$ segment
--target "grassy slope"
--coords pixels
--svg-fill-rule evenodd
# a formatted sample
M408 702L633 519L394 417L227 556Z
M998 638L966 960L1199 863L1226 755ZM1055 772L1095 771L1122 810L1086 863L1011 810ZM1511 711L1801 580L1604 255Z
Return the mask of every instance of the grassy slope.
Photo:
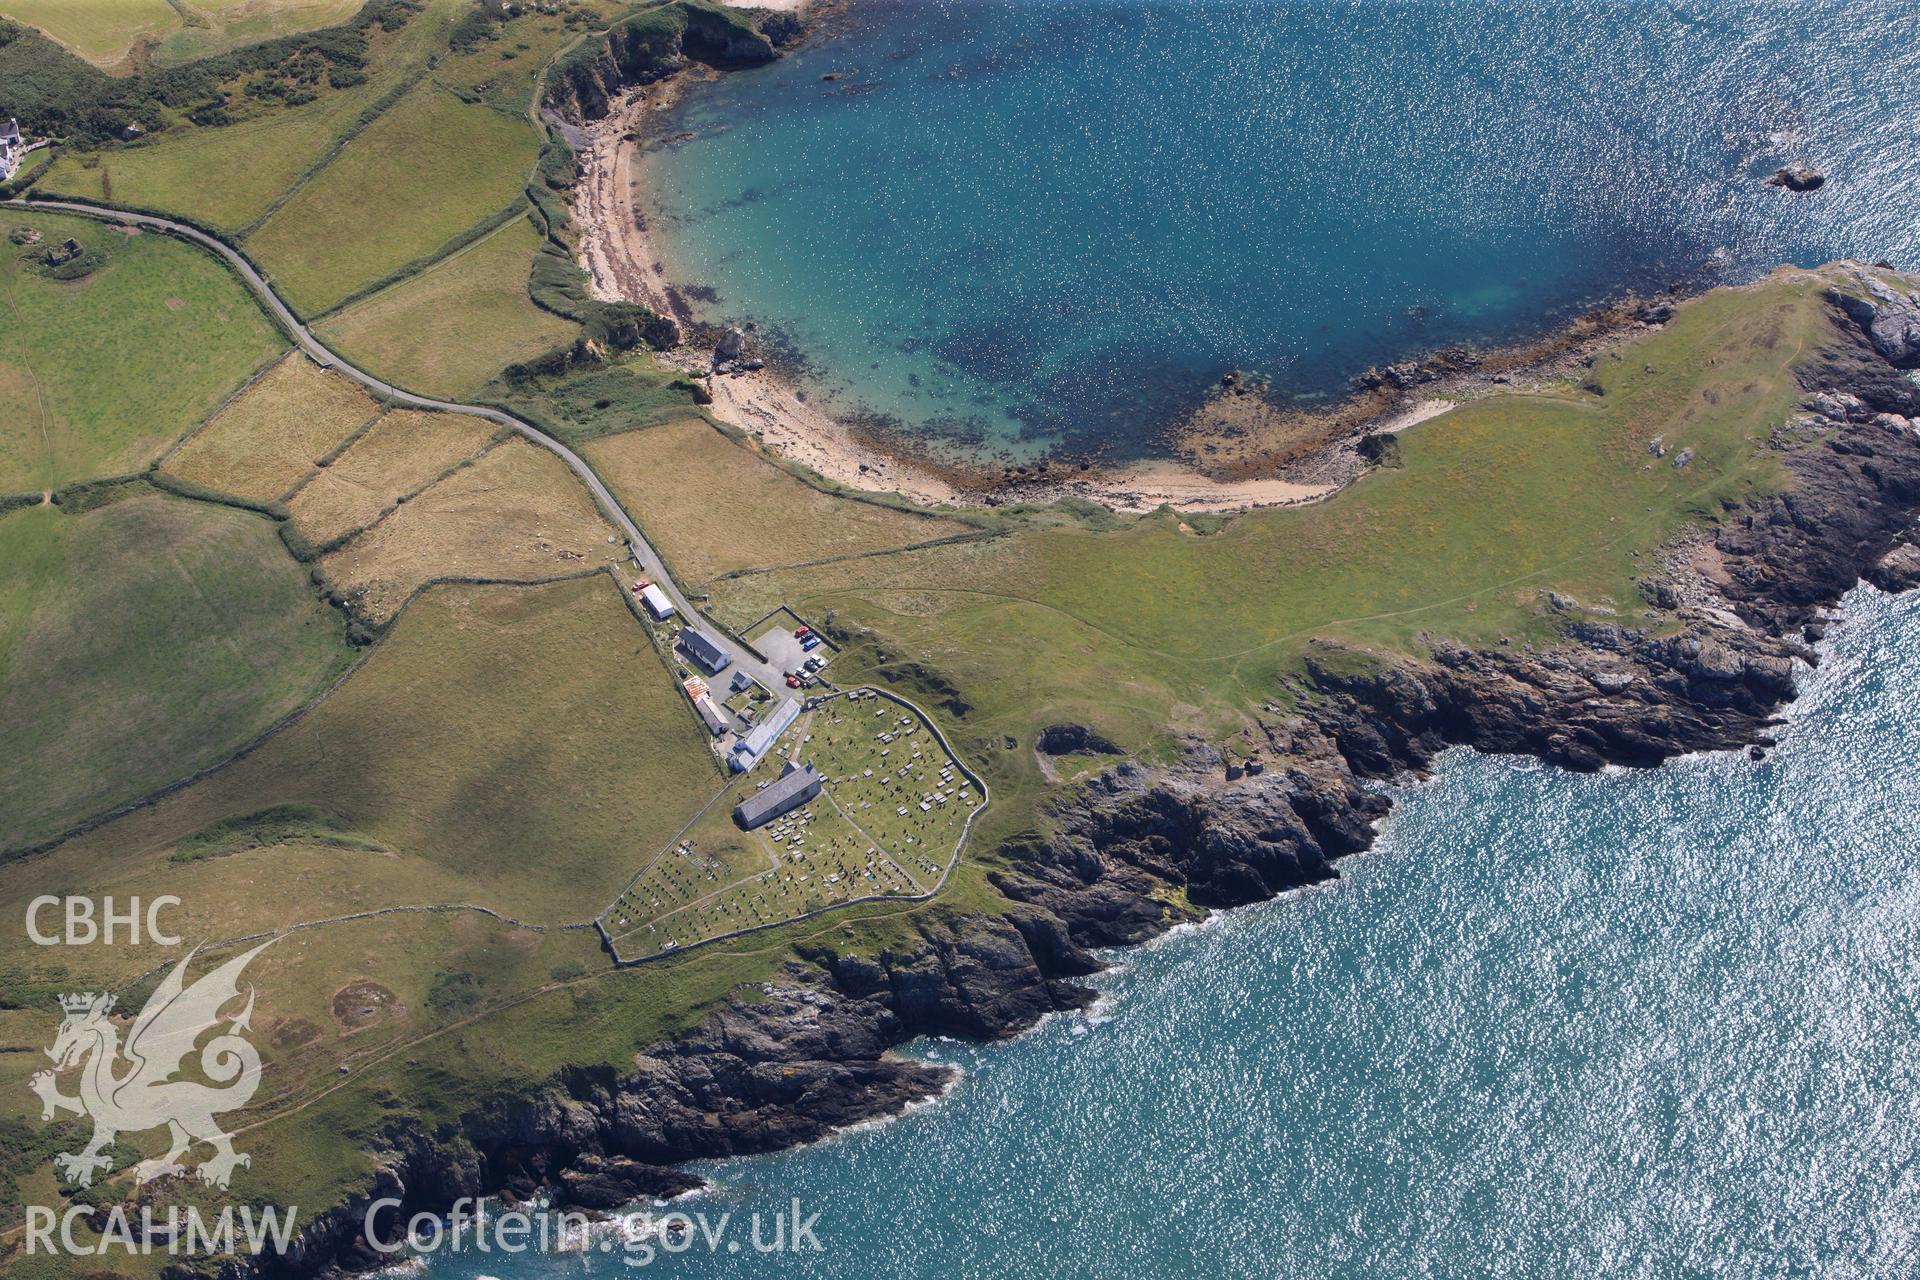
M103 69L116 72L126 69L131 51L140 43L154 40L153 61L170 66L283 34L311 30L350 18L362 0L182 0L194 16L190 23L166 0L3 0L0 14L36 27Z
M247 245L294 307L308 313L319 312L417 258L430 254L510 203L521 191L538 143L529 121L462 99L429 80L410 92L350 143L345 150L248 238Z
M683 375L672 367L640 357L608 365L577 366L559 377L538 377L517 385L498 378L483 388L477 398L521 415L576 449L594 440L682 418L693 408Z
M312 167L322 161L362 113L378 104L386 94L423 74L430 56L443 47L447 30L467 6L467 0L433 0L396 33L372 32L374 59L368 84L326 92L317 101L295 108L283 108L231 126L201 129L182 120L136 146L60 155L36 189L50 193L68 193L184 214L235 231L259 218Z
M770 463L759 461L701 420L688 418L595 441L585 449L586 456L689 584L700 584L726 571L864 553L973 532L975 527L960 521L830 497Z
M206 253L168 237L146 234L126 237L90 220L7 211L0 227L31 225L53 244L71 235L108 255L107 264L79 282L55 282L23 269L20 257L29 251L0 240L0 492L56 487L87 477L135 470L200 420L283 345L277 332L240 284Z
M213 761L319 690L347 659L340 618L316 600L266 520L232 510L150 494L74 517L45 506L0 517L0 722L8 726L10 766L0 773L0 849L17 847L156 788Z
M290 186L333 145L338 135L357 115L378 100L380 88L371 84L325 96L318 101L220 129L179 128L142 145L87 155L62 154L36 189L182 213L228 230L240 228L262 214L273 199ZM208 181L215 171L220 180Z
M226 0L182 0L196 18L163 41L153 53L154 60L161 65L174 65L281 35L318 29L350 19L362 5L359 0Z
M398 902L483 901L526 918L587 919L618 891L642 853L655 851L722 783L678 693L604 577L540 588L447 587L423 597L366 665L304 721L230 770L32 861L0 866L0 909L17 917L30 896L80 885L95 893L176 893L185 900L177 918L190 937L211 939ZM291 934L256 962L258 1043L269 1062L264 1087L242 1124L288 1110L287 1117L244 1137L254 1162L234 1191L314 1206L364 1175L370 1130L396 1113L453 1115L497 1087L525 1085L570 1060L616 1060L697 1017L701 1008L765 971L758 944L736 957L610 976L590 931L523 931L474 915L403 914ZM47 1043L58 1015L51 994L77 985L122 990L134 976L178 957L164 949L118 947L0 952L0 982L23 1007L0 1010L0 1043ZM169 858L180 836L290 798L324 806L374 850L292 841L179 864ZM394 1014L360 1030L340 1024L331 999L349 981L375 981L396 995ZM476 1010L436 1008L430 994L439 973L473 974ZM459 1025L478 1013L578 975L589 976L507 1015ZM32 1203L59 1203L43 1162L23 1186ZM38 1131L37 1104L21 1090L0 1111ZM338 1087L346 1091L289 1112Z
M720 786L720 778L678 691L604 575L541 587L442 587L420 598L362 668L302 721L239 763L194 788L63 847L57 857L117 861L154 855L210 823L283 803L318 805L404 861L422 860L440 875L381 870L387 889L410 886L388 900L476 902L529 921L588 921L619 891L643 853L655 850ZM249 902L248 917L289 922L324 905L307 896L298 902ZM347 910L361 897L342 894Z
M1815 284L1800 278L1689 302L1670 328L1595 367L1607 395L1500 396L1473 403L1403 434L1404 467L1384 470L1322 505L1246 514L1213 536L1198 537L1162 516L1108 534L1068 528L723 583L716 593L726 617L743 621L777 597L815 613L830 607L881 632L957 680L987 719L1017 727L1051 714L1085 715L1137 746L1191 709L1218 723L1272 696L1315 636L1417 652L1427 630L1472 642L1551 636L1540 594L1550 588L1633 615L1642 607L1631 581L1643 554L1727 500L1780 480L1776 462L1754 445L1787 416L1797 392L1786 362L1816 341L1827 320ZM1699 455L1685 471L1647 452L1653 435Z
M526 289L530 265L541 239L529 221L517 218L490 235L419 274L328 319L316 331L321 340L359 364L408 389L441 397L465 396L475 392L507 364L532 358L573 338L579 326L534 307Z
M109 71L122 70L133 47L145 39L162 37L180 28L180 18L166 0L3 0L0 4L0 15L34 26L89 61Z
M295 352L283 359L230 402L166 460L163 470L196 485L262 502L276 501L312 473L318 461L379 412L378 406L359 385Z

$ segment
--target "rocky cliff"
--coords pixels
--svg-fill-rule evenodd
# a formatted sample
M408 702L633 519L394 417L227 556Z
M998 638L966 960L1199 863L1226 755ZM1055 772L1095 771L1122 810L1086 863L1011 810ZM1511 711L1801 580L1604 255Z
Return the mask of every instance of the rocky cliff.
M685 68L691 60L728 68L763 63L779 57L774 41L743 14L696 0L684 1L639 13L614 24L606 33L589 37L575 49L556 61L547 76L545 105L573 122L603 118L621 90L658 81Z
M1366 847L1389 801L1368 783L1422 769L1452 745L1538 756L1574 768L1652 764L1685 751L1767 745L1773 711L1792 696L1795 659L1811 660L1823 612L1863 576L1898 590L1920 581L1912 521L1920 506L1920 389L1901 373L1904 294L1833 300L1846 317L1827 349L1803 365L1806 410L1773 435L1792 485L1727 517L1641 584L1660 626L1581 621L1550 649L1433 647L1430 660L1376 663L1326 650L1300 688L1297 713L1269 713L1256 762L1231 768L1201 743L1174 769L1120 762L1058 804L1032 836L995 852L994 882L1016 905L1001 916L928 913L912 944L869 959L822 949L795 962L752 1003L737 1003L621 1070L569 1072L533 1098L503 1100L439 1135L400 1126L380 1137L381 1172L359 1197L308 1225L295 1253L252 1263L255 1273L278 1277L366 1267L380 1261L358 1241L362 1207L376 1195L400 1196L407 1212L442 1209L459 1196L557 1187L569 1203L600 1208L693 1185L674 1164L692 1158L768 1151L819 1138L839 1126L896 1112L943 1087L944 1070L888 1056L889 1047L925 1033L1001 1038L1091 997L1074 979L1100 968L1089 949L1145 941L1202 907L1246 904L1333 875L1339 858ZM1088 750L1098 739L1069 725L1046 731L1059 749Z

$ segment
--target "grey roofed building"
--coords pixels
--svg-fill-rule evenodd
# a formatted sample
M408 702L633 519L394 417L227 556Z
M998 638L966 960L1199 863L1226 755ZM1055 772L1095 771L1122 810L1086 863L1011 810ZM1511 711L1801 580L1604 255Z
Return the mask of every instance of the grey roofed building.
M680 646L710 673L716 674L731 664L731 656L712 639L696 629L688 628L680 636Z
M709 696L693 700L693 706L713 736L718 737L727 732L730 727L729 723Z
M781 733L795 721L801 710L801 704L791 699L783 699L768 718L753 729L746 737L735 744L729 763L735 772L746 772L770 749Z
M734 808L734 820L744 830L752 830L808 802L820 794L825 777L809 763L799 768L789 762L779 779L745 799Z
M753 684L752 678L744 670L737 670L730 683L730 689L734 692L744 692L751 688Z
M22 136L17 119L9 118L4 124L0 124L0 144L17 144L22 140Z

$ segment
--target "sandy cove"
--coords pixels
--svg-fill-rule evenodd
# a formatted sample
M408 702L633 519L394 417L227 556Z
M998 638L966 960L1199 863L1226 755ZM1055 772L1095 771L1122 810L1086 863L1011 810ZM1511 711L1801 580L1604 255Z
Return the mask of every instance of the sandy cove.
M589 274L592 295L600 300L638 302L665 316L674 314L667 295L670 284L647 236L644 214L634 198L637 140L650 114L671 104L685 80L684 74L628 91L615 101L608 116L583 128L588 144L579 150L574 209L580 233L580 262Z
M1013 501L1044 503L1068 496L1088 500L1125 513L1149 512L1164 506L1187 512L1218 512L1314 502L1344 487L1345 478L1306 482L1270 477L1215 479L1177 460L1161 459L1078 470L1062 466L1014 480L917 455L892 442L881 442L809 402L794 380L769 368L713 376L705 351L689 346L666 357L670 363L704 382L712 396L711 415L746 434L760 447L846 487L893 493L923 505L994 506ZM693 77L715 74L699 67L626 92L604 119L585 125L575 197L576 220L581 230L580 259L598 299L635 301L685 322L685 310L647 232L645 214L636 197L639 153L651 114L670 106ZM1448 410L1453 400L1423 399L1400 407L1374 429L1397 431ZM803 9L804 0L761 8Z

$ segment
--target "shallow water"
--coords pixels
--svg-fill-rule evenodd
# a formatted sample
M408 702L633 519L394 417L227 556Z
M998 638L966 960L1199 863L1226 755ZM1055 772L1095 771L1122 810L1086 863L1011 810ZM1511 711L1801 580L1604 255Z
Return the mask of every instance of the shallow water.
M1576 776L1527 762L1454 753L1430 783L1403 793L1377 852L1344 864L1342 879L1122 955L1096 1015L1057 1018L1009 1045L922 1044L915 1050L967 1070L948 1100L901 1120L780 1156L705 1166L720 1188L682 1203L707 1215L819 1211L820 1254L687 1253L650 1269L703 1275L903 1276L1909 1276L1920 1272L1920 1108L1920 722L1920 601L1863 591L1767 763L1734 754L1688 758L1657 770ZM439 1262L435 1280L485 1273L515 1280L625 1271L616 1256Z
M1303 0L1293 3L859 0L831 32L778 63L690 93L660 133L693 136L655 152L643 171L657 247L677 278L717 291L708 316L758 320L798 347L836 408L881 414L924 436L966 441L974 452L1030 452L1049 444L1150 452L1154 433L1228 368L1262 371L1293 396L1335 396L1358 370L1448 343L1525 336L1621 290L1752 277L1785 260L1810 265L1839 255L1919 261L1920 2L1514 4ZM1794 197L1757 181L1782 163L1805 156L1832 177L1823 192Z

